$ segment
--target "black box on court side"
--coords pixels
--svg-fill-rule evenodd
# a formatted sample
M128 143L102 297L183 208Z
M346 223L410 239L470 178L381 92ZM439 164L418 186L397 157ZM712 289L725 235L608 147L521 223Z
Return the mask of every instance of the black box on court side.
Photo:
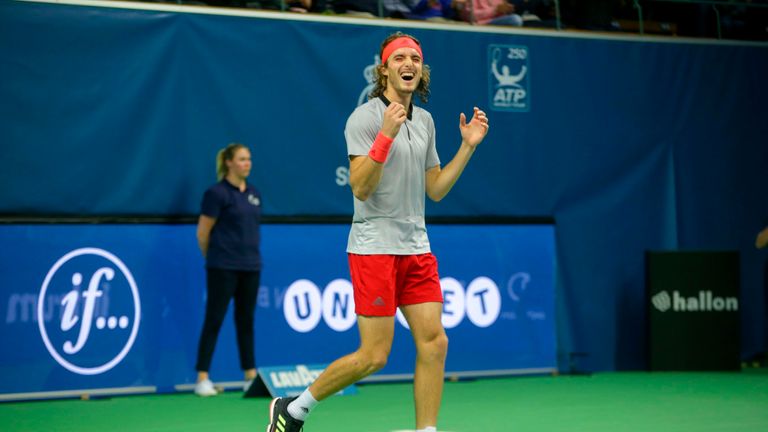
M648 345L649 369L657 371L736 370L740 369L740 317L739 306L740 268L738 251L648 251L646 255L646 300L648 315Z

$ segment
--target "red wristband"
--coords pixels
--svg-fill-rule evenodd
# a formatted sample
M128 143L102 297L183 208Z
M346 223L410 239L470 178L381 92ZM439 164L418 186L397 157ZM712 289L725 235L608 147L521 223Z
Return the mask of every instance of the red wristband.
M369 152L368 156L373 160L379 163L384 163L390 150L391 146L393 142L393 139L386 136L383 133L379 132Z

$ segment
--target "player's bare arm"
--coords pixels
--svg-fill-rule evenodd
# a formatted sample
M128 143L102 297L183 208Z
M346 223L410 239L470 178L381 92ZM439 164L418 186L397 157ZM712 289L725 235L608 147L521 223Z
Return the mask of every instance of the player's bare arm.
M463 171L476 148L483 140L487 134L489 127L488 119L485 112L474 106L473 116L469 123L466 122L466 117L464 113L460 113L460 121L459 125L462 138L461 144L457 153L451 161L442 170L439 165L427 170L425 184L426 192L430 199L437 202L441 200L446 196L458 179Z
M365 201L376 189L381 179L384 164L376 161L369 156L354 156L350 158L350 184L354 196L360 200ZM382 126L380 133L392 141L399 132L400 128L407 118L407 113L404 106L395 102L391 102L384 112Z

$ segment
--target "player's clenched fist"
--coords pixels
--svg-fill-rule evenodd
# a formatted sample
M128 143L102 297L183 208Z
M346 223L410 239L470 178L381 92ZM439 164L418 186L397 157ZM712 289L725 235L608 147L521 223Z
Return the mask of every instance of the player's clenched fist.
M383 124L381 130L382 133L389 138L394 139L399 131L400 128L407 118L407 112L405 108L401 103L391 102L384 111L383 118Z

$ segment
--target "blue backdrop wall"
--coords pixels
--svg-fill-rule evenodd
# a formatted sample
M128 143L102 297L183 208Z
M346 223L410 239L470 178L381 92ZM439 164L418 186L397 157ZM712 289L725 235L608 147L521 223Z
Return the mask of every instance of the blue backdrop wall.
M586 352L579 366L596 371L645 367L644 251L651 249L734 249L742 252L742 350L745 357L765 349L765 316L762 267L767 255L753 249L754 236L768 218L768 123L766 119L768 45L576 36L469 27L423 27L399 21L353 20L337 22L263 13L230 16L179 12L205 9L138 10L0 1L0 176L0 212L4 215L196 215L203 190L215 180L215 151L234 140L252 147L254 164L251 180L263 191L265 215L351 215L343 134L345 119L365 93L381 39L398 28L420 37L433 76L431 99L423 106L435 116L440 157L445 164L458 148L458 114L479 105L489 113L491 131L451 194L441 203L428 205L429 216L553 216L556 222L559 352Z

